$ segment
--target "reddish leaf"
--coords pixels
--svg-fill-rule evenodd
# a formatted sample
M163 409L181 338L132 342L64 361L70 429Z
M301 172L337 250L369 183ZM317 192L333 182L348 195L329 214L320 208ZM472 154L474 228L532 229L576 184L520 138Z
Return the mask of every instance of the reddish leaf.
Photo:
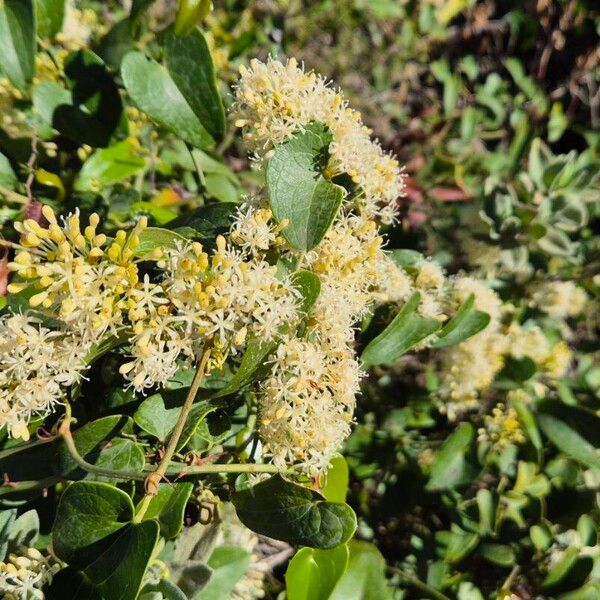
M464 201L471 200L473 197L471 193L462 189L458 188L445 187L441 186L437 186L429 189L429 195L436 200L446 202Z

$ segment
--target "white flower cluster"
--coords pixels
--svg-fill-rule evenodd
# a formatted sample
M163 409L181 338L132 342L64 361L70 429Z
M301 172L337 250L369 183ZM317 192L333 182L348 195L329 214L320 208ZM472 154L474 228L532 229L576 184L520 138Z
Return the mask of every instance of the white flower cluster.
M193 359L207 339L212 340L212 367L221 366L226 358L244 348L250 335L265 341L271 341L278 335L282 325L296 320L298 293L288 278L281 280L276 277L276 268L259 258L250 261L244 253L228 245L224 237L219 236L216 241L216 249L210 257L197 242L165 250L165 257L157 263L164 276L157 285L144 280L144 288L136 292L134 335L132 342L132 360L121 367L121 373L131 380L135 389L155 386L171 377L177 369L177 358Z
M253 60L249 69L241 67L241 78L236 91L236 101L233 109L236 126L243 128L244 139L258 158L268 158L272 149L311 122L323 123L330 128L333 139L329 149L331 157L327 172L333 175L346 173L360 188L362 193L359 198L361 212L368 218L376 218L385 223L392 223L397 219L395 203L404 190L403 175L395 158L384 152L379 144L371 139L371 130L362 124L360 113L348 107L347 102L339 91L334 89L324 78L312 72L306 73L292 57L286 64L270 58L266 63Z
M308 316L302 337L291 335L285 338L274 355L271 375L261 384L260 407L261 426L260 431L266 449L272 454L274 463L281 466L291 463L298 464L311 474L317 474L327 468L330 458L339 448L349 432L362 373L354 351L354 325L378 302L395 302L405 300L414 289L410 277L395 265L384 251L376 223L361 216L349 214L339 216L320 244L301 258L301 265L319 276L321 288L316 304Z
M443 379L441 393L446 400L445 409L449 419L454 420L459 413L478 407L478 393L490 386L494 378L504 365L504 355L507 350L507 339L501 330L502 302L498 295L481 281L468 277L455 278L453 285L455 308L461 305L472 293L474 297L474 308L490 314L490 322L487 327L476 335L457 345L442 349L438 356Z
M484 330L460 344L442 350L439 355L440 369L443 375L441 393L446 402L444 408L451 420L462 412L477 408L479 395L489 387L498 373L503 368L507 355L517 359L529 358L533 360L540 375L551 380L563 376L567 371L572 360L572 352L565 341L551 341L539 326L528 323L522 325L516 320L507 325L502 325L502 316L510 312L503 304L498 295L481 281L467 277L455 279L453 288L457 306L466 300L470 294L474 294L475 308L488 313L492 319ZM537 382L539 390L542 384Z
M543 283L535 287L532 294L532 304L550 316L559 319L565 319L579 315L582 312L587 300L587 296L586 292L572 281L552 281Z
M34 548L23 548L21 554L10 554L5 562L0 562L0 595L5 600L41 600L45 598L42 588L52 582L53 577L60 568L60 564L50 557L46 557Z
M85 369L85 356L87 348L78 337L45 328L35 317L19 315L0 316L0 428L6 427L12 437L29 439L28 424L33 415L42 417L51 412L55 404L60 403L64 396L64 387L70 386L79 381Z
M212 367L221 365L227 357L243 348L249 335L268 341L274 339L283 324L296 320L298 293L288 278L281 280L276 277L276 268L259 258L233 247L221 235L217 238L215 251L208 255L198 243L180 244L177 248L157 249L142 258L155 260L163 275L155 283L146 275L140 279L138 250L145 220L141 220L131 232L118 231L113 240L95 232L100 220L94 213L82 231L78 213L68 216L60 226L51 208L45 206L42 213L50 225L46 228L31 219L14 225L21 234L21 249L8 267L19 276L8 287L10 293L32 291L29 302L32 308L48 312L62 323L58 331L43 327L32 316L12 315L0 321L0 364L4 365L0 378L0 427L7 426L13 436L28 437L27 424L34 414L46 415L64 396L64 389L77 381L85 369L85 357L88 351L108 335L126 336L130 346L131 360L122 365L120 371L137 391L164 383L177 371L179 358L192 362L208 339L212 346Z

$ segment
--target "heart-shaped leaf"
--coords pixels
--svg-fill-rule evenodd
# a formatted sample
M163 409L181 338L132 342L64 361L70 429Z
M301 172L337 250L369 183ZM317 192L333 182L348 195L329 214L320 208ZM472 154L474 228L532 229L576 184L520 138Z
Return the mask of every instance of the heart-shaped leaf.
M134 507L130 498L126 493L108 484L95 482L75 482L66 489L61 498L53 530L53 547L58 557L73 567L83 571L96 586L105 600L135 600L158 538L159 526L155 520L144 521L138 524L133 523Z
M187 502L193 489L193 484L189 482L184 483L164 484L160 484L157 495L153 497L144 515L144 520L157 518L160 527L161 535L167 539L173 539L180 533L183 526L184 513Z
M313 123L276 148L267 166L266 177L270 203L274 217L278 222L287 221L287 225L282 232L287 241L295 248L305 251L312 249L322 240L338 212L344 196L344 188L329 181L322 174L328 155L328 147L332 138L329 129L321 124Z
M420 316L417 311L420 300L420 294L416 291L409 299L386 329L369 343L361 355L361 359L365 367L369 367L381 364L388 364L393 362L413 347L440 329L441 325L437 320Z
M349 540L356 529L356 516L348 504L328 502L321 495L314 491L288 481L276 475L247 489L236 492L232 499L239 518L247 527L260 534L287 542L294 545L302 545L324 549L332 548Z

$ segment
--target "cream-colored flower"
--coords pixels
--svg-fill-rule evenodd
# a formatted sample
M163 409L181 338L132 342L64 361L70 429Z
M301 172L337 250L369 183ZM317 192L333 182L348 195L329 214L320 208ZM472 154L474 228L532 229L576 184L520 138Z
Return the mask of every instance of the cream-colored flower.
M395 201L403 194L404 184L402 172L396 160L384 152L379 144L371 139L371 131L363 125L359 113L349 108L341 92L337 91L322 77L312 72L305 72L293 58L284 64L271 58L265 63L255 60L251 61L250 69L241 66L241 77L236 92L236 99L233 111L236 125L242 128L245 141L258 158L268 158L273 148L310 123L315 122L323 123L330 128L333 139L329 148L331 159L327 170L331 176L347 173L360 188L361 193L358 198L360 209L368 218L377 218L386 224L396 221Z

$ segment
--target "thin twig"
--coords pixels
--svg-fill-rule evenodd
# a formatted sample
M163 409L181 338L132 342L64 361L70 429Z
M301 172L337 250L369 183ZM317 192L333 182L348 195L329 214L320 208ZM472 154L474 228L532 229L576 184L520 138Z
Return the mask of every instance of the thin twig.
M32 187L35 176L35 172L34 168L38 157L38 139L37 134L34 134L31 141L31 154L29 158L27 163L28 175L25 185L27 196L29 202L33 202L34 200L32 191Z
M146 492L139 509L135 516L135 522L141 521L152 499L158 492L158 486L160 482L165 476L170 463L176 451L178 443L203 378L210 355L211 347L207 344L198 365L189 391L184 403L164 454L158 468L150 475L146 478Z

